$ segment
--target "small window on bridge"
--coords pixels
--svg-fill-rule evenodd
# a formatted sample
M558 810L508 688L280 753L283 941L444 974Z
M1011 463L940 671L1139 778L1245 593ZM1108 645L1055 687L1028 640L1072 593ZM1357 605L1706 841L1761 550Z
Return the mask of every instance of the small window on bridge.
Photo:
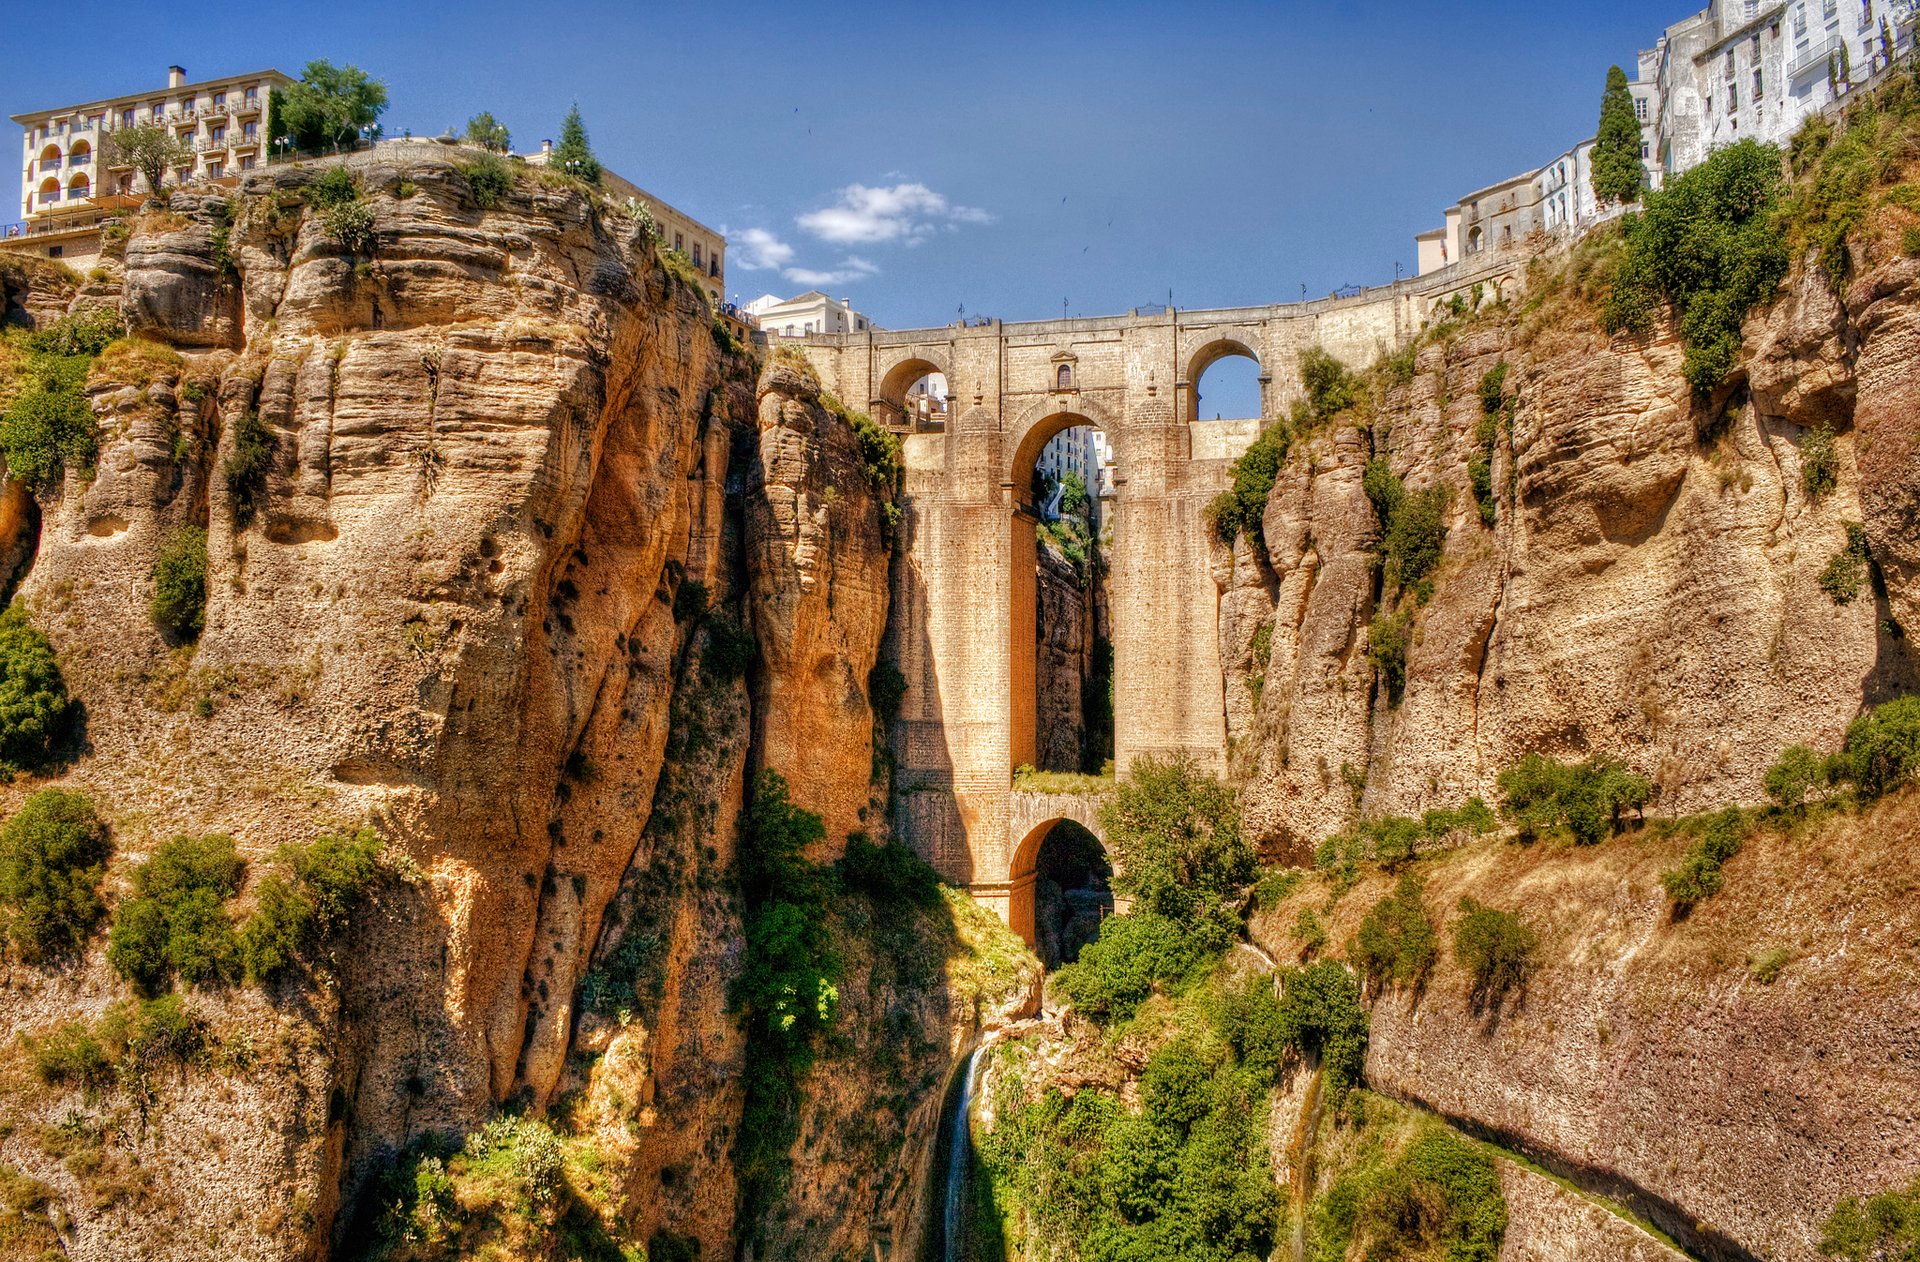
M1056 379L1056 388L1063 391L1072 389L1074 384L1073 373L1073 366L1069 363L1062 363L1057 366Z

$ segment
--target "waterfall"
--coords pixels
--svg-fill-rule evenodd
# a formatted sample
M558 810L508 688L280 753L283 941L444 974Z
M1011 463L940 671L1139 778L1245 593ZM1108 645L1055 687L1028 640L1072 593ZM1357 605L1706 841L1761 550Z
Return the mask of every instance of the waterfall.
M944 1244L944 1262L965 1262L964 1224L965 1206L972 1152L969 1111L981 1066L981 1058L987 1047L983 1044L970 1054L962 1070L957 1087L948 1158L943 1228Z

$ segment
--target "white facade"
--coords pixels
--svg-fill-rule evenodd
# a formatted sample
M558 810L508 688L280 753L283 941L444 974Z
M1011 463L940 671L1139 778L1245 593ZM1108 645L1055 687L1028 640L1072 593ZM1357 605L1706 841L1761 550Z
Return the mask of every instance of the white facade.
M878 328L863 315L852 308L850 299L834 299L822 291L814 290L790 299L783 299L771 294L765 294L745 304L744 309L758 320L761 328L770 336L801 337L814 333L859 333Z
M1791 0L1767 3L1756 0L1715 0L1708 8L1667 29L1652 49L1640 53L1636 101L1646 100L1652 160L1663 178L1692 169L1716 149L1748 138L1784 146L1806 121L1914 47L1915 0Z

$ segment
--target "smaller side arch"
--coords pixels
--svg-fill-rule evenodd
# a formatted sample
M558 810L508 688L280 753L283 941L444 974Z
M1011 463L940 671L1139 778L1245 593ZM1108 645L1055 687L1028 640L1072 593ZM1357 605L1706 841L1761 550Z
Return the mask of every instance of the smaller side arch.
M1022 837L1015 847L1009 867L1008 896L1008 924L1029 947L1035 946L1037 933L1035 895L1042 846L1055 827L1065 821L1077 824L1095 837L1115 873L1119 870L1098 820L1098 800L1081 796L1048 794L1031 796L1035 799L1031 804L1015 803L1015 831ZM1035 822L1030 822L1032 816L1042 816ZM1029 805L1029 810L1021 811L1021 805Z
M885 424L895 428L907 428L908 413L907 394L917 382L931 375L939 375L951 385L951 377L946 368L925 355L910 354L889 367L881 379L874 398L869 401L868 410Z
M1251 360L1260 374L1263 414L1265 410L1267 367L1259 354L1240 337L1215 337L1201 344L1188 359L1186 375L1185 421L1197 422L1200 405L1200 384L1207 371L1222 359L1238 357Z

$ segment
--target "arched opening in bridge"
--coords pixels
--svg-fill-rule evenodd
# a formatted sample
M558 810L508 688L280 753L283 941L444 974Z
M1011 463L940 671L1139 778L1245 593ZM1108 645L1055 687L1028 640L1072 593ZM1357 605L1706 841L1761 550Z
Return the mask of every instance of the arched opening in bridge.
M1113 658L1107 566L1115 489L1113 451L1106 434L1085 416L1065 412L1042 422L1027 434L1014 461L1014 528L1011 641L1013 766L1040 772L1098 774L1113 757Z
M1076 960L1082 948L1097 938L1102 921L1114 911L1111 864L1102 844L1089 829L1069 818L1044 822L1024 839L1016 852L1013 868L1011 926L1031 945L1049 971Z
M890 428L912 432L936 432L944 430L948 417L948 379L939 366L925 359L910 359L897 365L886 374L876 397L870 401L870 412Z
M1194 358L1189 377L1193 385L1190 421L1260 420L1264 418L1264 371L1256 355L1245 345L1237 341L1223 340L1203 348Z

